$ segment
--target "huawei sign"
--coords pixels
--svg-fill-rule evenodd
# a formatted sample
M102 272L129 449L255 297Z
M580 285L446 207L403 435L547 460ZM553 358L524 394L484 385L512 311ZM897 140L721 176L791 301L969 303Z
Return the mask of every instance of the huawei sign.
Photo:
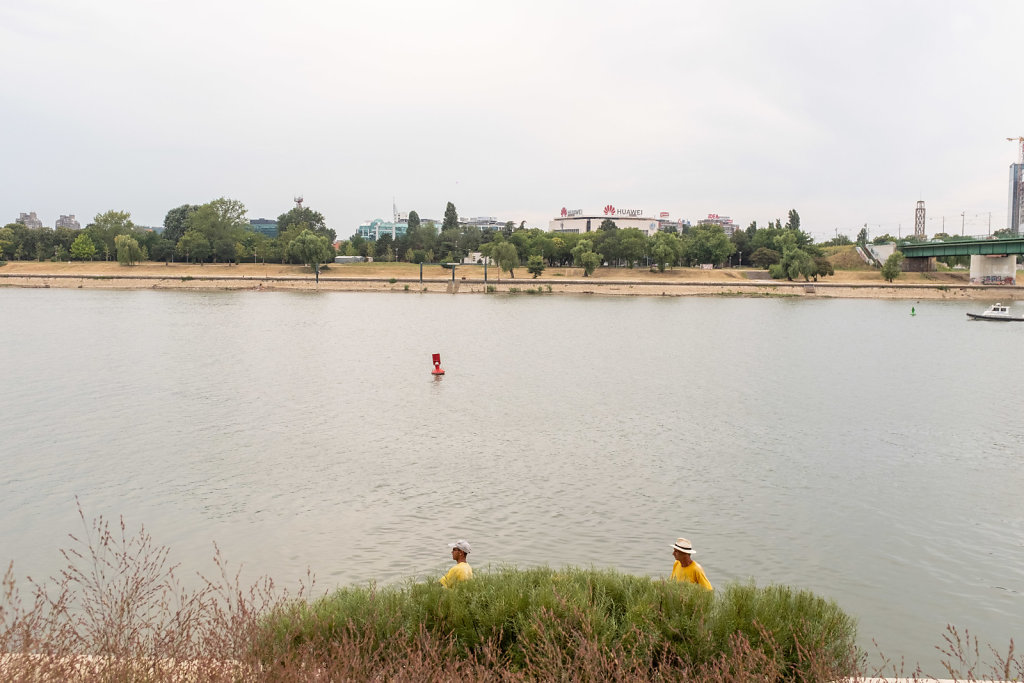
M615 208L613 205L609 204L604 207L604 214L607 215L614 215L615 213Z
M562 217L566 217L568 214L568 210L564 207L562 207L561 211L561 215Z

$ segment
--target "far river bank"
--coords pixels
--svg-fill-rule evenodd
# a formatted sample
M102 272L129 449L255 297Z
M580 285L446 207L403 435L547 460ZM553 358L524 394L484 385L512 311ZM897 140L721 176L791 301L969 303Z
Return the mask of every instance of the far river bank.
M10 262L0 268L0 287L104 289L124 289L393 292L406 293L559 293L619 296L682 296L823 297L831 298L1024 300L1024 286L971 285L965 272L904 273L893 283L885 282L877 270L840 271L817 282L790 282L770 279L765 271L738 268L710 270L675 268L662 273L645 268L602 268L587 278L579 268L547 268L539 278L532 278L524 268L517 269L519 277L514 278L493 268L471 265L456 266L455 272L442 266L401 263L332 264L322 270L318 281L308 267L277 264L218 264L146 263L125 267L115 262Z

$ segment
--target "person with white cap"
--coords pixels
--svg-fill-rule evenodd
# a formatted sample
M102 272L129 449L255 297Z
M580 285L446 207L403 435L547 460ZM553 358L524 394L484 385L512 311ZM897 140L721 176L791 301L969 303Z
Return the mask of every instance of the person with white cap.
M714 590L702 568L697 562L693 561L691 556L695 553L689 540L685 538L678 538L672 547L675 560L670 577L672 580L697 584L709 590Z
M456 563L439 581L444 587L449 588L453 586L456 582L468 580L472 578L472 569L467 562L467 557L471 550L469 542L463 539L460 539L455 542L448 545L451 550L452 558Z

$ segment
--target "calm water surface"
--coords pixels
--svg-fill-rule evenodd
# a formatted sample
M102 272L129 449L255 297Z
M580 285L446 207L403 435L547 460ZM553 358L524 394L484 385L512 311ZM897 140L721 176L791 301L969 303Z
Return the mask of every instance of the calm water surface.
M859 619L862 644L937 670L935 648L949 622L998 645L1024 637L1024 439L1019 392L1024 383L1024 325L967 322L964 313L988 303L784 299L531 297L358 294L123 292L6 289L0 300L0 561L12 559L19 574L53 575L69 533L80 533L75 496L87 516L124 517L131 529L143 524L187 570L207 571L215 541L231 563L289 584L312 570L321 589L357 582L388 582L440 573L450 563L445 543L461 536L473 541L473 565L590 565L667 577L674 537L689 536L712 582L786 583L828 595ZM440 352L448 375L437 381L429 373L431 352Z

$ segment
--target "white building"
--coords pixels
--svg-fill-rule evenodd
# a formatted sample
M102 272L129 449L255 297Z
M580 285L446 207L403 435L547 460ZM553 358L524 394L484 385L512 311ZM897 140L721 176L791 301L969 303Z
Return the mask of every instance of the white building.
M697 225L712 225L721 227L726 235L731 237L736 230L741 227L734 223L730 217L726 216L721 216L717 214L708 214L708 218L699 220Z
M621 209L609 204L600 212L586 212L580 209L569 210L563 207L560 216L549 221L549 232L586 233L596 231L606 219L612 220L619 229L633 228L638 229L648 236L672 228L679 230L690 224L684 220L670 221L668 212L659 212L658 216L648 215L641 209Z
M74 214L69 215L60 215L55 224L55 228L66 228L74 230L78 230L81 228L80 223L76 218Z
M20 213L16 222L26 226L27 227L37 229L44 227L41 221L37 216L35 211L27 213Z

